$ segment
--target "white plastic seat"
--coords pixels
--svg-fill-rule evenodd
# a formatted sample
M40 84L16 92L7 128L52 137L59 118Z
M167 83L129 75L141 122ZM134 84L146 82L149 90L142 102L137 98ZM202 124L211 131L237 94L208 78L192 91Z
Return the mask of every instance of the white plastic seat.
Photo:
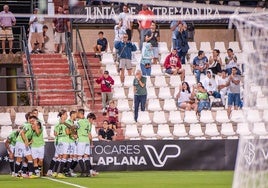
M135 123L134 118L134 112L130 111L123 111L122 114L121 118L121 122L125 124L134 124Z
M212 116L212 112L209 110L202 110L201 113L200 118L200 122L205 123L213 123L214 121L213 117Z
M122 99L126 98L125 91L123 87L114 87L113 92L113 98L118 99Z
M237 123L242 122L243 122L245 118L242 110L232 110L230 120Z
M130 99L134 99L134 88L132 85L130 88L129 86L127 98Z
M47 123L50 125L56 125L59 121L58 112L49 112L48 114L48 118Z
M267 109L263 111L263 120L266 122L268 122L268 114L267 116L268 112L268 109Z
M173 111L177 110L177 107L174 99L165 99L164 101L163 110L169 111Z
M155 111L153 114L153 122L157 124L163 124L167 123L166 117L165 116L165 112L163 111Z
M204 135L203 130L202 132L201 125L199 124L190 124L189 136L190 135L195 137L199 137Z
M150 120L149 112L147 111L139 111L138 116L138 117L137 121L141 124L147 124L151 123L151 118Z
M156 87L164 87L168 86L166 81L165 76L155 76L155 80L154 85Z
M38 112L38 117L39 121L43 124L45 123L44 116L42 112Z
M247 42L243 42L242 45L243 52L245 52L252 53L256 51L255 49L252 41L245 41Z
M127 124L126 126L125 133L125 137L131 139L131 140L134 139L136 140L137 138L139 141L140 137L140 136L138 132L137 125L135 124Z
M190 88L197 83L196 78L194 75L186 75L185 77L185 81L186 79L188 83L190 87ZM203 75L202 73L201 76Z
M168 52L166 53L162 53L160 56L160 61L159 59L160 65L164 65L164 64L166 57L171 53Z
M15 125L22 125L27 121L25 117L25 114L27 113L23 112L16 112L15 123Z
M46 126L42 126L43 132L43 137L44 139L48 139L49 137L47 133L47 131Z
M129 87L133 86L133 84L134 76L132 75L128 76L130 75L126 75L124 81L124 85L125 87Z
M214 50L215 49L217 49L221 52L225 52L226 50L225 43L223 42L215 42Z
M155 140L156 139L156 135L154 131L153 126L152 124L144 124L143 126L142 124L141 132L141 136L145 138L146 139L151 139Z
M98 133L97 133L95 124L92 124L91 130L91 134L93 141L98 141L99 140L98 137Z
M236 133L234 131L232 123L223 123L221 126L221 134L225 135L226 136L234 136Z
M104 64L114 64L114 60L113 55L112 53L104 53L103 52L102 57L101 63Z
M153 99L157 98L156 91L155 93L155 88L153 87L147 87L147 99Z
M147 80L146 78L146 87L152 87L153 85L152 80L151 82L151 77L150 76L146 76Z
M118 72L116 64L107 64L105 68L105 70L109 71L109 76L110 74L113 78L114 75L118 75Z
M177 137L184 137L188 136L188 133L186 132L185 125L183 124L174 124L173 135Z
M179 110L175 110L177 111L170 111L169 114L169 121L173 124L178 124L183 122L183 119L181 118L181 114Z
M251 131L249 130L248 123L238 123L237 126L237 131L236 129L237 134L238 134L242 136L247 136L251 135Z
M235 41L230 41L229 44L229 48L231 48L232 49L234 53L241 53L241 48L240 50L239 42Z
M188 53L198 53L198 51L197 47L196 42L188 42L189 48Z
M149 99L148 106L148 110L153 111L161 111L162 109L160 105L160 103L159 99Z
M159 52L160 54L169 52L168 47L166 42L158 42L158 46Z
M256 107L259 109L268 109L268 99L265 97L257 97L256 100Z
M117 107L119 111L129 111L130 109L128 99L118 99L117 102Z
M181 79L180 75L171 75L170 78L170 82L169 82L172 87L179 87L177 86L181 85Z
M1 131L0 136L2 139L6 139L12 132L12 126L8 125L3 125L5 126L1 126Z
M159 91L158 97L161 99L171 99L172 97L170 90L170 88L168 87L161 87L160 86Z
M6 113L8 112L4 113L0 113L0 125L5 126L11 126L12 125L11 116L10 118L10 113Z
M200 42L200 50L204 51L206 53L210 53L212 51L210 42Z
M185 122L189 124L198 123L199 122L197 118L196 113L195 111L185 111L184 122Z
M121 81L120 76L113 76L114 83L113 87L121 87L122 85Z
M163 139L173 139L173 136L171 132L170 131L169 125L167 124L159 124L158 126L157 135Z
M161 65L157 64L152 64L151 69L151 74L152 76L163 75L162 68L161 70Z
M267 129L266 131L265 123L261 122L262 123L255 123L253 124L253 128L252 133L256 134L258 136L267 136L268 134Z
M206 125L205 134L211 137L219 136L220 134L217 128L217 125L214 123L209 123L207 124Z
M184 64L183 67L185 71L185 75L193 75L193 71L191 65L192 64Z
M262 120L260 115L259 110L255 110L249 109L247 111L247 116L246 117L248 121L252 123L259 122Z
M226 123L230 121L228 117L227 111L225 110L217 110L216 113L216 121L220 123Z

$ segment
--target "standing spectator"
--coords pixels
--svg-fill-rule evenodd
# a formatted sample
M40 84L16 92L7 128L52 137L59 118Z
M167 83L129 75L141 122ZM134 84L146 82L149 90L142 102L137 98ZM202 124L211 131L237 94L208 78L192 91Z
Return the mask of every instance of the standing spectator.
M122 11L119 15L119 19L122 19L123 23L122 25L124 30L125 30L128 36L128 41L131 41L132 35L133 23L133 19L131 17L131 13L130 15L128 5L124 4L123 7L123 13Z
M101 31L99 31L98 36L99 38L97 40L97 44L93 46L93 49L97 56L100 55L101 52L107 51L108 46L108 42L106 38L103 36L105 34Z
M189 50L188 39L187 24L184 22L179 22L177 35L176 37L177 39L176 48L178 51L178 53L181 59L182 64L185 64L185 58L188 51Z
M171 53L166 57L164 64L165 70L166 68L165 72L168 74L173 75L180 74L181 76L181 80L184 81L185 77L185 71L182 67L181 63L181 59L179 58L177 54L177 50L175 49L173 49Z
M123 38L123 36L126 32L123 26L122 27L123 21L122 19L119 19L119 21L117 25L115 25L114 30L115 37L114 40L114 45L116 42L120 42ZM115 59L115 63L116 61L119 62L118 55L118 51L116 48Z
M201 73L206 73L206 69L208 68L208 60L206 56L205 55L204 51L200 50L198 53L198 56L195 57L193 61L193 68L196 78L197 82L200 82L200 77Z
M153 51L153 63L156 64L158 60L159 56L158 42L160 41L160 34L158 30L156 30L156 26L157 27L155 22L152 22L151 25L151 29L146 32L145 37L145 41L151 43Z
M180 108L188 111L193 109L193 111L196 107L195 101L194 100L194 96L192 96L192 94L190 90L189 84L187 82L183 82L182 85L180 85L178 94L176 95L177 103L178 107Z
M12 54L13 42L14 39L12 29L12 25L13 27L16 23L16 20L13 14L9 11L9 7L8 5L4 5L3 7L3 11L1 12L0 13L0 28L1 26L0 33L0 39L2 42L2 46L3 54L5 54L6 53L5 48L5 43L7 39L9 43L9 53Z
M43 33L44 43L42 45L42 50L44 51L48 49L46 48L45 45L49 40L49 37L47 35L48 27L49 26L45 25L43 27Z
M100 141L113 141L114 139L114 135L115 135L113 130L111 129L109 129L109 124L108 120L104 120L103 123L103 128L100 128L98 132L98 137Z
M229 117L230 117L232 106L234 106L234 110L237 110L239 105L240 105L240 82L241 78L240 75L237 75L237 68L233 66L231 76L230 74L229 79L227 85L229 86L228 101L228 108L227 112Z
M110 99L111 101L113 96L112 89L112 85L114 85L114 81L112 77L110 76L108 71L106 70L102 76L95 80L99 84L101 84L102 103L103 110L102 108L103 115L106 115L107 110L107 106L108 106Z
M212 96L216 98L220 98L221 97L219 91L218 93L217 88L218 90L216 82L214 78L211 70L207 70L206 78L202 81L204 87L207 91L209 96Z
M143 77L144 76L151 76L151 66L152 60L154 56L153 54L153 50L151 44L152 43L146 43L143 49L142 50L142 56L140 64L141 69Z
M146 77L142 76L142 72L139 70L137 70L135 76L133 83L134 95L134 119L137 123L138 115L139 106L141 106L141 111L145 111L145 106L147 97L146 80L147 80Z
M152 21L150 17L149 19L147 16L151 16L155 14L150 10L149 10L147 5L145 4L142 5L142 9L139 13L139 15L144 19L138 20L139 28L138 27L140 34L140 50L142 50L143 44L144 41L145 43L145 36L147 31L150 30Z
M238 68L237 57L236 56L234 53L232 48L228 48L230 49L227 49L227 56L225 58L225 62L226 66L225 67L228 74L229 76L232 72L232 68L234 67L237 67ZM241 75L241 71L238 69L237 68L237 74Z
M222 70L221 75L221 76L218 80L218 90L220 93L222 102L224 106L226 105L225 101L225 97L227 94L228 89L227 85L228 81L227 72L226 70Z
M69 38L71 34L70 22L69 18L64 18L62 17L64 13L63 7L59 6L58 9L58 13L57 11L59 17L53 19L53 29L55 40L55 53L59 53L60 51L60 43L62 46L62 50L61 50L64 55L65 53L65 44L66 42L65 37L65 33L66 31Z
M43 28L44 18L39 15L38 14L39 9L37 8L35 8L33 13L30 18L29 24L30 28L30 42L32 50L32 53L42 53L42 44L44 43Z
M209 68L212 72L212 73L216 75L221 73L222 60L220 56L219 57L220 51L218 49L214 49L212 53L212 56L210 56L209 61L209 65L208 70Z
M172 21L170 25L170 29L172 32L172 48L175 49L177 45L177 41L178 29L179 31L178 26L180 21L179 20L176 20Z
M118 122L118 110L115 104L115 101L114 100L110 100L109 102L109 106L107 110L107 112L109 124L112 124L112 128L115 129L116 129Z
M123 41L117 42L114 44L116 50L117 48L120 60L119 64L120 76L121 82L124 83L124 76L125 68L127 69L128 73L128 75L131 75L132 73L132 66L131 62L132 56L132 52L137 50L136 46L132 43L127 40L128 39L128 35L126 34L124 34L123 39Z

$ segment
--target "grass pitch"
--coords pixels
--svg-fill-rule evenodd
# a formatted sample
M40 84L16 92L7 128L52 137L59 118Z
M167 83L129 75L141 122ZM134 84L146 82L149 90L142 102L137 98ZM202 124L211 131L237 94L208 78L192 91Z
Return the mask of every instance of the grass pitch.
M9 175L0 175L0 186L3 188L70 188L74 187L83 188L103 188L107 187L112 188L231 188L233 176L233 171L143 171L141 172L102 172L96 177L84 178L80 178L54 179L53 178L47 179L43 178L35 179L22 179L14 178Z

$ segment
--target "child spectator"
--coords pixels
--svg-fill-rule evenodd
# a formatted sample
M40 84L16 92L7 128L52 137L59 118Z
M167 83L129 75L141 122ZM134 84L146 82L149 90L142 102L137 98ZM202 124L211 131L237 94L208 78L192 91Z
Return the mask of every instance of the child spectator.
M152 48L151 43L146 43L143 49L142 50L142 56L140 64L141 69L143 77L144 76L151 76L151 65L153 57L153 52Z
M93 49L97 56L99 56L101 52L107 51L108 43L107 39L103 36L104 34L101 30L98 34L97 44L93 46Z
M118 120L118 110L115 104L115 101L114 100L110 100L109 105L109 107L107 109L107 113L109 124L112 124L112 129L116 129L117 128Z

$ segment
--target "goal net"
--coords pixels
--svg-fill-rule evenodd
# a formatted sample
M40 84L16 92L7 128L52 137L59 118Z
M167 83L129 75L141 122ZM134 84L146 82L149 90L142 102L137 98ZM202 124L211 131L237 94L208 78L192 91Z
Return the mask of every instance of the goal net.
M233 184L233 188L268 188L268 146L267 133L265 129L267 125L268 107L267 103L268 97L268 24L268 13L266 12L261 13L242 15L235 15L231 17L230 21L237 28L242 46L244 50L243 54L243 58L245 66L244 87L244 108L245 120L254 134L252 138L240 138L239 142ZM254 116L255 119L249 121L249 116L255 111L258 115Z

